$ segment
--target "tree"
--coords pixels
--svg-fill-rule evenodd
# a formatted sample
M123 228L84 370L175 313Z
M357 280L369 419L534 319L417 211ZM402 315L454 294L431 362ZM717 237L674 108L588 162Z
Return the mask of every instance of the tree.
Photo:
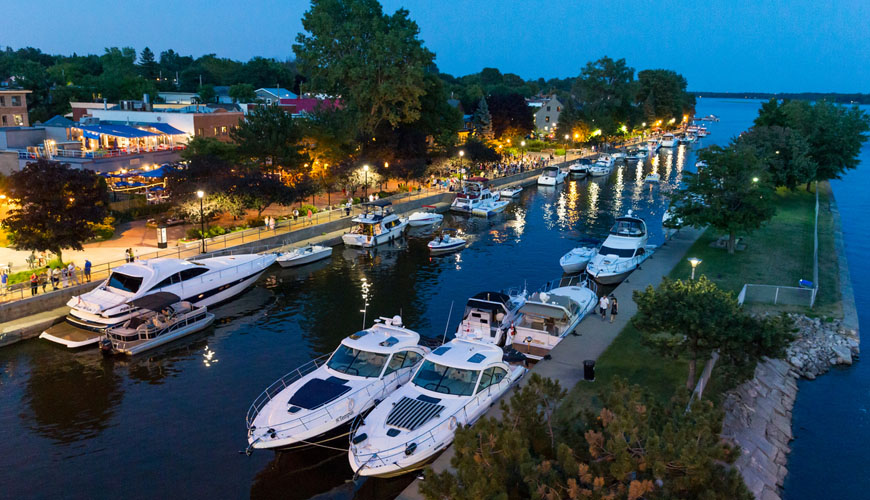
M682 115L694 115L695 97L687 93L687 81L683 76L671 70L657 69L655 70L643 70L638 73L638 80L636 102L643 104L644 117L647 122L652 123L659 119L666 121L672 118L682 121Z
M756 154L766 167L774 186L784 186L791 190L795 189L798 184L803 184L811 181L815 178L817 166L814 160L810 156L810 146L799 132L779 126L755 126L739 137L738 141L742 144L755 148Z
M420 118L421 98L425 92L424 76L434 61L434 54L424 47L418 37L419 31L417 24L408 17L408 10L400 9L391 15L385 15L377 0L312 0L311 7L303 16L302 22L305 33L298 34L294 48L299 68L310 78L304 87L308 90L341 97L344 105L353 112L360 132L370 137L384 121L392 126L415 121Z
M239 83L234 85L230 86L228 93L235 103L249 103L256 100L256 93L253 85L245 83Z
M199 102L204 104L214 102L217 96L214 86L210 84L206 84L199 87L197 91Z
M14 233L15 248L36 251L52 251L62 260L62 250L66 248L82 250L82 243L95 236L92 225L102 223L108 212L108 195L105 180L89 170L71 168L66 164L41 159L10 175L8 183L8 196L14 204L3 224L6 229Z
M604 136L609 136L614 134L622 124L633 124L634 104L636 93L636 82L634 78L634 69L628 66L625 59L614 60L606 56L596 61L588 63L575 81L572 88L572 94L577 97L583 111L585 121L589 122L592 129L600 128Z
M783 108L778 99L774 98L770 98L767 102L763 103L759 111L758 115L754 121L754 124L757 128L762 126L769 127L775 126L784 127L789 127L790 125Z
M485 98L481 98L476 109L472 119L473 127L473 135L484 140L489 140L493 138L492 118Z
M492 130L495 137L523 137L529 134L534 128L534 114L522 95L515 93L491 95L486 99L491 116Z
M722 414L707 401L694 403L691 412L685 412L686 398L678 398L667 404L661 404L639 388L617 380L600 396L604 406L597 414L566 411L561 417L556 414L565 393L557 384L534 373L526 385L511 397L510 403L502 403L503 419L483 418L475 426L458 429L453 445L452 468L437 474L428 469L420 490L427 499L469 500L482 498L517 499L537 498L600 499L664 499L673 498L723 500L728 499L748 500L752 498L736 469L727 467L737 456L720 438Z
M586 140L588 133L588 127L584 126L583 121L583 114L578 108L573 98L569 97L565 100L563 108L559 115L559 120L557 125L556 138L562 138L567 134L574 140ZM575 132L577 135L577 139L574 139Z
M154 54L149 47L145 47L140 53L139 66L141 74L144 78L152 80L158 76L158 65L156 62Z
M632 319L632 324L642 333L645 344L670 357L687 356L689 364L686 388L691 391L694 386L697 362L706 360L714 350L741 365L754 366L755 361L762 356L776 357L781 355L791 338L784 323L749 316L742 311L732 294L721 289L702 275L698 280L672 280L664 278L658 288L648 287L643 291L635 291L632 296L638 307L638 312Z
M748 232L757 229L774 215L775 209L772 203L772 190L767 173L753 148L738 144L732 144L726 148L713 146L700 151L699 158L708 164L696 173L684 172L684 188L670 197L675 209L675 216L686 224L698 227L708 225L729 235L727 247L729 254L733 254L736 246L736 236L738 231Z
M472 162L492 162L499 161L501 157L500 153L490 146L476 138L469 138L462 147L468 160ZM457 156L454 152L453 156L454 158Z

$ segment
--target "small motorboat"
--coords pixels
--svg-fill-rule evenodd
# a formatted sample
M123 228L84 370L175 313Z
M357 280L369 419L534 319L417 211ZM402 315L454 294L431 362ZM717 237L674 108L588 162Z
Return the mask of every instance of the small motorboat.
M707 167L707 162L702 160L695 162L695 167L698 169L705 167Z
M472 215L480 217L489 217L497 214L503 212L510 203L511 202L507 200L495 199L491 198L480 203L476 208L472 209Z
M636 155L635 153L636 159L644 159L648 157L650 149L646 146L640 146L637 150Z
M570 175L575 176L585 176L589 174L589 170L593 163L591 159L584 158L576 161L576 162L569 166L568 170Z
M331 246L312 245L310 244L304 247L296 248L291 251L280 253L276 260L279 265L284 268L300 266L327 258L331 256L333 250Z
M578 247L573 249L561 257L559 262L564 272L569 274L578 273L584 270L591 259L595 254L597 250L595 247Z
M660 182L660 174L654 172L649 174L645 177L645 182L652 183L656 183Z
M330 355L316 359L294 370L275 382L254 400L246 415L249 449L278 449L325 440L339 428L346 428L358 415L363 414L398 388L406 384L429 350L419 344L419 334L403 327L401 316L376 320L373 326L344 338L338 348Z
M504 348L507 340L507 332L518 318L518 310L525 303L526 292L516 289L506 292L484 292L476 294L467 301L462 321L456 331L456 338L472 340L494 344Z
M348 455L351 468L358 475L384 478L397 476L422 468L452 443L457 429L472 425L526 373L527 369L521 365L510 365L503 361L503 350L492 344L462 339L454 339L428 354L410 382L388 396L363 419L357 419L358 426L351 430L350 445Z
M466 240L457 236L457 231L454 229L442 229L440 235L437 235L433 240L428 243L430 254L434 255L445 254L464 249L467 244Z
M414 227L418 227L437 224L442 222L444 217L443 215L436 212L436 207L429 205L425 205L421 207L423 210L412 213L408 218L409 226Z
M542 171L537 181L537 185L548 186L555 186L564 182L566 175L560 168L553 166L546 166Z
M108 328L99 341L99 347L104 354L111 355L119 354L134 355L170 342L208 327L214 321L215 315L207 312L206 306L194 307L190 302L181 300L179 296L169 292L157 292L130 301L130 306L136 308L138 313L119 326Z
M613 161L617 161L626 159L627 155L624 151L618 151L611 154L611 159L612 157Z
M518 185L518 186L504 188L499 191L499 195L502 197L512 198L517 197L522 193L523 187Z
M384 243L390 242L402 236L408 224L408 219L399 217L393 213L391 207L392 203L387 200L378 200L364 204L366 211L351 220L359 225L342 236L343 243L348 246L368 248L372 248Z
M666 148L671 148L677 146L677 140L674 134L667 133L662 136L660 146Z
M612 166L607 165L596 162L591 168L590 166L589 172L592 177L601 177L610 175L612 171Z

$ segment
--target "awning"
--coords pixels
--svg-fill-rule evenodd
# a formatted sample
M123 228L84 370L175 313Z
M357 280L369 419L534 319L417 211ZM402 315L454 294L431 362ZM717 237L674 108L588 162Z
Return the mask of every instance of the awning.
M167 175L172 168L163 166L156 169L138 174L143 177L154 178L161 178Z
M186 133L168 124L164 123L150 123L150 122L143 125L155 129L165 134L170 135L184 135Z
M83 125L79 126L85 136L94 139L99 139L101 135L107 135L115 137L128 138L133 138L152 137L161 135L155 133L142 130L132 127L124 125L104 124L98 125Z
M166 307L170 306L181 301L180 297L169 292L156 292L130 301L130 305L137 307L154 311L159 311Z

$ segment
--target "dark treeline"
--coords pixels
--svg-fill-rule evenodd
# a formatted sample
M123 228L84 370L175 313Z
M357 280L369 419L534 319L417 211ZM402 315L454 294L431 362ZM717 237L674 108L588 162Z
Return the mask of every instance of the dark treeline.
M767 99L774 98L779 99L816 101L825 100L829 102L844 104L870 104L870 94L858 93L824 93L814 92L792 93L746 92L689 92L697 97L708 98L734 98Z

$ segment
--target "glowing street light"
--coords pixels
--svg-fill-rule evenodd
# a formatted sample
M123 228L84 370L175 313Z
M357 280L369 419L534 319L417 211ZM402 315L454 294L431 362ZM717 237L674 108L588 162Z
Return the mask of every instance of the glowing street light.
M756 183L759 182L759 178L757 177L753 177L752 181L754 182L752 183Z
M196 194L200 201L200 209L201 231L201 253L204 254L206 253L206 249L204 235L205 235L204 228L204 218L203 199L205 194L203 190L198 190Z
M526 146L526 142L524 140L522 141L521 142L521 166L524 161L524 147Z
M689 263L690 263L692 268L691 279L694 280L695 278L695 271L696 267L703 261L701 259L694 257L688 259Z
M565 160L564 160L567 164L567 153L568 147L567 149L567 144L570 139L570 135L569 134L565 134L564 136L565 142Z
M369 165L365 164L363 167L365 178L365 197L367 200L368 196L367 190L368 186L368 177Z
M462 161L465 154L464 150L459 150L458 154L460 158L459 172L460 190L462 187L462 173L463 175Z

